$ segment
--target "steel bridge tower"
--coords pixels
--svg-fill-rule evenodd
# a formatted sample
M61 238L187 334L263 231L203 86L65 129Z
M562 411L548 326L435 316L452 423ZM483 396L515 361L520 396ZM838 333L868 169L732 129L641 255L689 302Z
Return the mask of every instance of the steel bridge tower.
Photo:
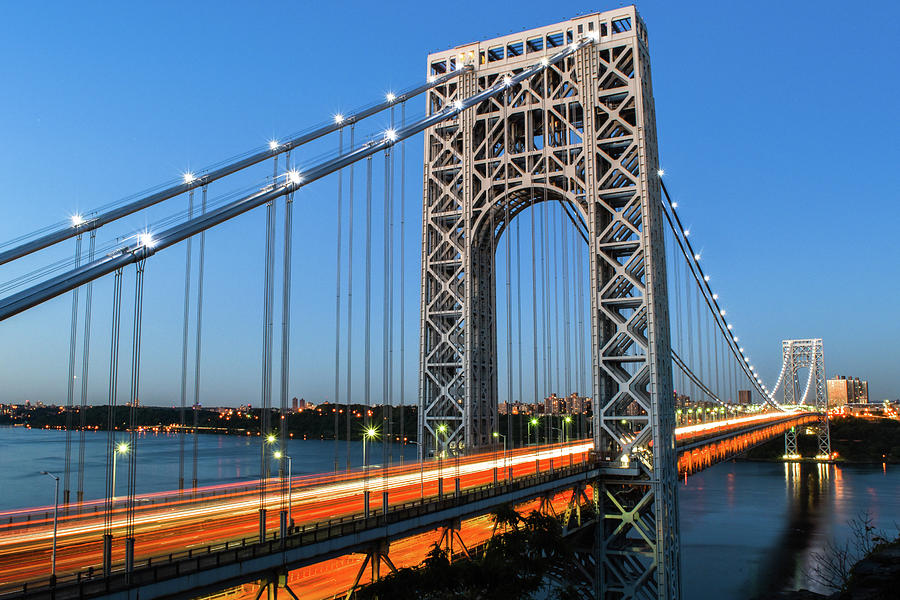
M495 255L501 236L518 213L540 202L562 202L583 224L589 241L594 442L606 475L594 486L600 520L594 553L585 570L591 571L596 598L680 598L679 550L673 396L667 290L655 118L646 27L633 6L462 46L428 56L429 77L454 69L467 69L458 79L430 91L427 110L431 114L461 98L469 97L572 43L589 38L596 41L493 99L463 112L457 120L428 128L425 138L420 396L420 452L471 451L490 445L498 424Z
M788 405L805 404L813 384L815 396L812 404L820 415L820 419L815 425L818 444L818 458L827 458L831 456L830 436L823 343L821 339L800 339L782 341L784 373L784 403ZM785 432L785 457L799 457L796 432L791 429ZM799 394L798 369L809 368L809 373L806 388L801 398Z

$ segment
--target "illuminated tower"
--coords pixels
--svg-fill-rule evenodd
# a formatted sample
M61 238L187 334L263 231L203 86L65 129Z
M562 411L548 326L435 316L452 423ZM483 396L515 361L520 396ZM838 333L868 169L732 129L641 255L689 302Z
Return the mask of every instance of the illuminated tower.
M598 527L597 595L609 598L676 598L680 596L674 419L668 311L654 104L651 87L647 30L633 6L462 46L428 56L429 77L456 69L467 69L460 77L429 92L427 111L433 113L461 98L469 97L574 43L588 39L594 42L492 99L426 131L425 150L420 397L420 451L466 452L489 446L498 421L495 253L508 224L525 209L540 202L562 202L581 225L589 241L594 441L606 473L596 488L603 520Z

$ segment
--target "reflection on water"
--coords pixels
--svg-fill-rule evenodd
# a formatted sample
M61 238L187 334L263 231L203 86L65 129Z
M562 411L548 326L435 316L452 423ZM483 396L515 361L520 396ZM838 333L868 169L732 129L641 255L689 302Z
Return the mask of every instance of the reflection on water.
M807 463L790 464L734 462L721 464L692 476L680 488L679 504L681 515L685 598L743 599L768 596L780 590L804 588L822 592L807 576L813 565L813 553L822 552L830 541L842 543L848 539L848 521L867 510L877 526L891 531L895 522L900 522L900 470L874 465L843 466Z

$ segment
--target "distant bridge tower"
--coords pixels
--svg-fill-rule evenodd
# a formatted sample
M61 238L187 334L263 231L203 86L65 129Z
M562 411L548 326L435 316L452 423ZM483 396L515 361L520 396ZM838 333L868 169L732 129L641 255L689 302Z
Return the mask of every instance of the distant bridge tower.
M821 339L783 340L784 388L784 404L789 405L806 404L811 390L815 395L812 404L821 416L815 426L818 443L818 457L830 457L831 453L823 343ZM799 457L797 444L796 431L792 429L785 432L785 457ZM809 372L805 390L801 398L799 394L798 369L808 368Z
M468 67L461 77L429 92L427 111L433 113L588 37L596 41L495 98L463 112L458 120L428 128L425 139L420 397L420 452L474 450L490 445L498 425L495 253L509 222L528 207L544 201L565 203L582 223L589 243L594 427L594 442L608 473L596 487L602 521L598 527L595 583L598 597L671 599L680 597L674 420L668 307L655 119L646 27L633 6L462 46L428 56L429 76Z

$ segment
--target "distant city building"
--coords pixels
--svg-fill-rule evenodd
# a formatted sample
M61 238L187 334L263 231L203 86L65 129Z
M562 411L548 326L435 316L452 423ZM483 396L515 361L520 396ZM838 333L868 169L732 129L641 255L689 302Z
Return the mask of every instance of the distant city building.
M587 414L591 414L591 399L587 397L581 397L574 393L567 397L562 398L553 394L542 401L531 403L515 402L511 403L503 402L498 403L498 411L500 415L534 415Z
M827 395L829 407L838 406L842 406L846 404L864 404L868 403L868 386L867 381L863 381L858 378L854 378L845 376L839 376L832 379L827 379Z
M292 400L292 411L297 413L298 409L298 398L294 397Z
M738 390L738 403L742 405L748 405L752 403L752 395L750 390Z

